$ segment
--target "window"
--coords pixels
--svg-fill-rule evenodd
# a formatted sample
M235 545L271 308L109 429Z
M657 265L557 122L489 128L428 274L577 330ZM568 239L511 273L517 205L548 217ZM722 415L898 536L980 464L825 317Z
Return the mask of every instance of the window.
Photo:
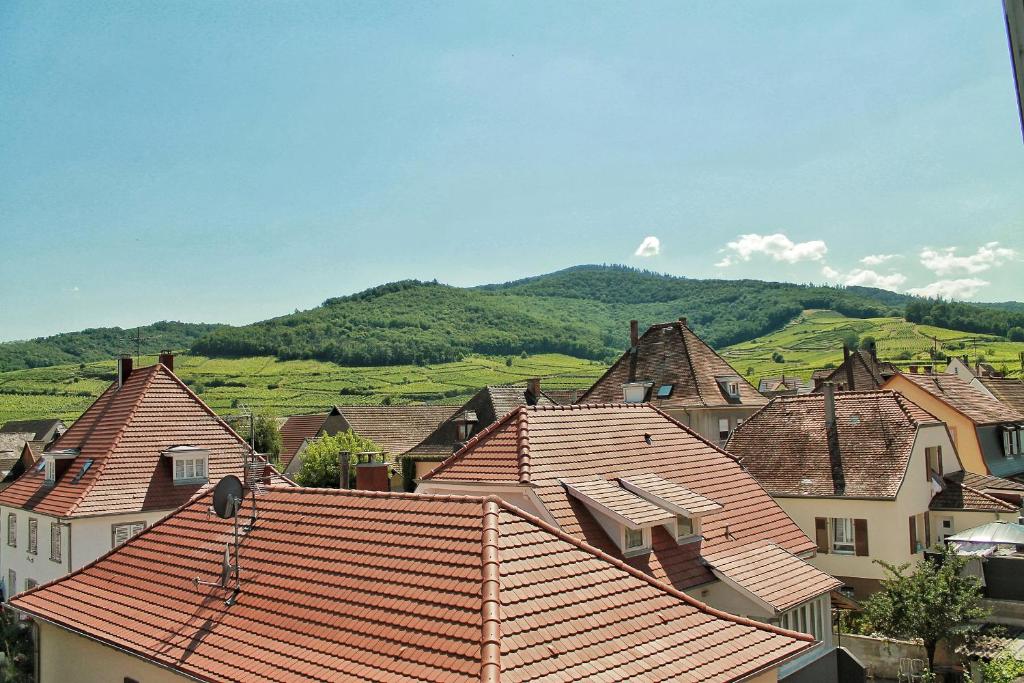
M1021 453L1021 437L1019 428L1015 426L1004 426L1002 429L1004 456L1008 457L1012 457Z
M7 525L8 523L7 534L7 544L12 547L17 547L17 518L14 512L8 514Z
M939 540L944 541L949 536L954 536L955 530L952 518L947 517L941 519L941 526L939 534Z
M682 538L694 535L694 528L692 519L683 515L677 515L676 520L676 530L677 538Z
M112 526L112 547L115 548L125 543L145 529L145 522L134 522L130 523L118 524Z
M823 639L826 621L823 617L825 607L824 598L817 599L794 608L780 615L779 624L782 628L810 634L817 640Z
M38 521L35 519L29 519L28 526L28 552L33 555L37 554L38 528Z
M62 528L60 524L55 522L50 525L50 558L52 561L59 562L61 561L62 548Z
M86 459L83 463L80 469L73 479L71 483L78 483L89 469L90 469L93 463L93 459Z
M846 518L840 518L838 519L832 519L832 552L839 554L854 554L855 550L854 524L852 519Z
M8 569L8 579L6 589L7 589L7 593L6 597L9 599L14 596L17 592L16 585L17 577L16 572L12 569Z
M207 478L207 460L205 455L197 457L188 457L180 456L174 458L174 482L190 482L205 481Z
M931 479L933 475L941 476L943 472L942 463L942 452L940 446L926 448L925 452L927 467L927 478Z
M718 420L719 438L722 442L723 441L727 440L730 434L730 424L728 418L721 418Z
M640 403L644 401L651 383L639 382L631 382L623 385L623 400L627 403Z
M639 549L645 546L643 530L641 529L633 529L626 527L625 530L625 547L626 551Z
M51 457L44 458L45 468L44 470L45 474L44 480L46 484L54 484L56 479L56 463L55 459Z
M673 391L674 385L670 384L660 386L657 392L657 398L664 399L669 397Z
M25 579L24 584L24 590L26 591L30 590L34 588L38 585L38 582L32 579Z

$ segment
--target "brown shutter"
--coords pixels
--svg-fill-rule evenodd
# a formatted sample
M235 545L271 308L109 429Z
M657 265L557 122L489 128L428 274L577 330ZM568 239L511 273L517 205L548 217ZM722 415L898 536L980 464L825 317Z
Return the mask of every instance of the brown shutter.
M930 456L932 451L931 447L925 449L924 458L926 473L926 481L930 481L931 477L930 460Z
M909 518L909 531L910 553L914 555L917 551L917 530L916 517L912 515Z
M816 517L815 520L815 533L817 548L817 552L821 554L828 554L828 526L826 518Z
M937 446L938 474L942 477L944 473L943 465L942 448L943 447Z
M923 513L925 532L924 545L926 550L931 547L931 537L930 520L930 516L927 512Z
M854 519L855 552L856 556L869 556L869 544L867 523L867 519Z

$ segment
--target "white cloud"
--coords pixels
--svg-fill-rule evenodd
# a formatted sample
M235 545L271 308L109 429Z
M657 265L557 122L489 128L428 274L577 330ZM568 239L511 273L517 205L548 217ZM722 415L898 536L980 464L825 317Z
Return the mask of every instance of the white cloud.
M906 282L907 278L903 274L895 273L884 275L869 269L854 269L847 274L843 279L844 284L854 286L874 287L894 291L898 291L901 286Z
M860 263L867 266L876 266L881 265L895 258L902 258L901 256L893 254L878 254L876 255L869 255L860 259Z
M956 256L956 247L949 247L941 249L924 248L920 253L920 261L923 266L940 276L962 273L969 274L976 274L1004 264L1017 256L1016 250L1005 247L1000 247L998 242L990 242L979 247L974 254L967 256Z
M654 236L646 236L634 252L634 256L645 257L657 256L660 252L660 240Z
M966 278L964 279L940 280L919 288L912 288L907 291L911 294L924 297L957 300L973 298L980 289L989 285L987 281L975 278Z
M825 264L822 269L822 274L830 280L839 280L841 277L841 273Z
M735 241L729 242L722 251L729 252L721 261L715 264L718 267L727 267L739 261L750 261L753 256L760 254L766 255L777 261L793 264L804 261L821 261L827 252L825 241L817 240L795 243L783 234L777 233L771 235L749 234L740 235Z

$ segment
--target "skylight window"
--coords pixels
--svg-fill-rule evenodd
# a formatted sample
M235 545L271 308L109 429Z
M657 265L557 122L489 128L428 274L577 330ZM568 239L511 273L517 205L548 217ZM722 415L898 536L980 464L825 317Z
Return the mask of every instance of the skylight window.
M72 483L78 483L89 469L90 469L93 463L93 459L86 459L83 463L81 468L75 476L72 481Z
M674 385L670 384L666 384L660 386L657 391L657 398L664 399L669 397L674 389Z

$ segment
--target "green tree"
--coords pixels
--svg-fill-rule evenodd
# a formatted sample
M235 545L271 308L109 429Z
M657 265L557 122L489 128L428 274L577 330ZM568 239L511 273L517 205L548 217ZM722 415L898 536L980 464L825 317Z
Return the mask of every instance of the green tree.
M254 416L253 427L255 433L254 446L257 452L269 454L272 460L277 460L280 454L281 446L281 437L276 417L267 411ZM245 440L249 442L249 424L247 420L239 425L239 433Z
M349 430L335 435L326 435L310 443L303 452L302 466L296 477L296 481L303 486L326 488L339 488L340 479L339 462L339 454L346 451L352 454L350 472L350 476L354 482L356 453L378 452L381 450L373 441L360 437Z
M34 648L32 639L30 623L18 619L11 610L3 609L0 613L0 636L3 642L3 661L0 665L0 680L11 683L29 683L34 680L33 670L34 666Z
M1018 659L1010 652L1003 652L984 664L982 668L982 680L986 683L1012 683L1024 674L1024 660Z
M1010 328L1007 333L1008 340L1015 342L1024 342L1024 327L1015 326Z
M923 560L912 567L907 563L897 566L878 561L885 569L888 576L882 582L882 590L869 597L864 606L865 618L874 631L891 638L921 638L926 650L930 671L933 667L936 646L939 642L969 637L977 629L972 623L988 614L980 605L981 593L980 581L977 577L960 575L967 559L958 556L952 546L945 546L936 561Z
M783 354L777 351L772 353L772 358L773 362L778 363L784 363L785 361Z

